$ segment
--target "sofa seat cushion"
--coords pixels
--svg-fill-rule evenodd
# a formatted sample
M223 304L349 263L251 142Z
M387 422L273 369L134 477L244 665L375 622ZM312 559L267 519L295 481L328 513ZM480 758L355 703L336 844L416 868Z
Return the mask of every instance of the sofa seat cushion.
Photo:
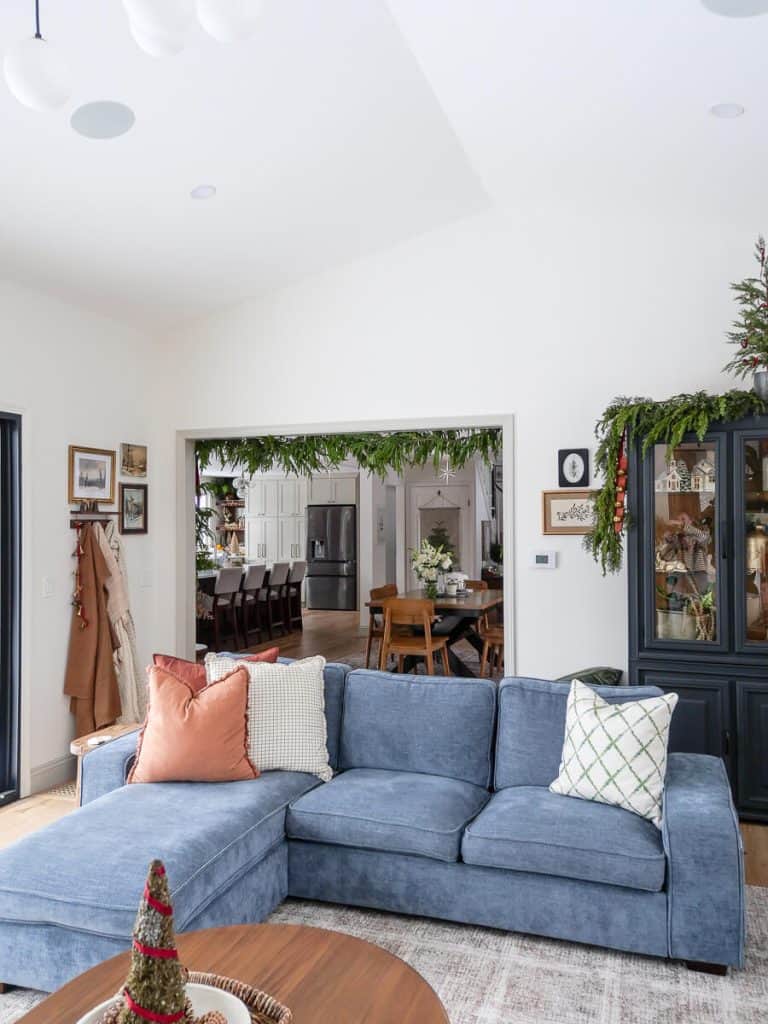
M156 857L164 860L172 890L176 930L180 931L235 880L258 864L284 838L285 810L291 800L319 783L314 776L301 773L273 772L252 780L222 783L164 783L123 786L0 852L0 921L50 924L111 937L130 937L149 864Z
M375 769L353 769L339 775L331 782L293 801L288 810L286 830L290 838L397 853L414 854L449 862L458 860L461 836L466 823L480 811L490 796L485 789L463 781L430 775Z
M666 861L659 830L649 821L618 807L557 795L542 787L512 787L495 794L482 812L466 829L462 843L462 858L469 864L545 874L656 892L662 889L665 881Z

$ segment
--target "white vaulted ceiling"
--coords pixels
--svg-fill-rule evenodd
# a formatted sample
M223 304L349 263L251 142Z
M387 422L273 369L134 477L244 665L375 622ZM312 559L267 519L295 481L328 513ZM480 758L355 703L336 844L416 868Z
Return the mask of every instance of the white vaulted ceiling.
M767 88L768 17L723 19L694 0L267 0L259 31L248 41L223 47L197 29L180 56L156 60L142 53L131 38L120 0L42 0L44 34L69 58L75 87L65 111L38 115L20 106L0 82L0 273L150 326L196 316L498 205L574 203L587 210L601 204L640 204L660 216L683 208L705 216L754 218L756 231L765 223ZM134 109L137 123L127 135L106 142L83 139L68 126L73 109L92 100L118 100ZM30 33L32 0L5 0L0 7L0 49ZM734 121L716 120L708 109L718 102L737 102L747 113ZM194 202L189 191L201 183L217 186L215 199Z

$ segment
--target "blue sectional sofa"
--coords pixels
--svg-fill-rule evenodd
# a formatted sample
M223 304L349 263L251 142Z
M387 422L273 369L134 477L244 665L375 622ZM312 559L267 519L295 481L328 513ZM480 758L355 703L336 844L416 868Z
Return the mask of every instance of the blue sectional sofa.
M103 959L127 948L148 861L161 856L168 867L179 930L262 920L288 895L491 926L725 968L743 963L744 905L741 839L722 762L706 756L673 754L668 763L663 830L622 809L551 794L547 786L557 774L564 730L568 685L513 677L496 687L488 681L401 676L328 665L325 678L329 753L336 775L329 784L300 773L270 772L253 781L217 784L124 785L137 736L132 733L85 756L81 809L0 852L0 981L51 990ZM597 688L608 701L624 701L657 693L653 688Z

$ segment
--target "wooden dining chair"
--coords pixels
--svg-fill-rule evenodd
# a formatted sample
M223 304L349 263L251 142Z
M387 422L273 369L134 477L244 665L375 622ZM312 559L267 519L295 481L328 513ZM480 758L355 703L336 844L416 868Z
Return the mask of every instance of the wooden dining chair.
M286 591L288 627L291 631L295 625L299 631L303 631L302 598L302 586L306 573L307 563L303 560L293 561L288 579Z
M443 668L443 675L451 676L446 637L432 637L432 626L435 616L434 602L427 599L410 599L395 597L389 597L382 602L384 613L384 635L381 642L379 668L385 671L389 655L396 655L398 659L398 671L403 672L405 657L423 657L428 675L434 675L434 654L440 652ZM421 632L412 634L395 631L400 627L418 627Z
M380 587L371 589L370 594L369 622L365 656L365 667L368 668L374 640L382 641L384 636L384 615L382 606L373 604L398 595L398 589L396 584L387 584Z
M499 671L503 671L504 647L504 626L491 625L480 631L483 642L480 667L480 676L485 677L487 667L489 676L493 671L495 667Z
M217 651L221 650L221 634L224 617L228 614L231 621L234 638L235 650L240 650L240 641L238 623L237 597L239 593L243 575L241 567L219 569L214 586L213 602L211 611L213 619L215 647Z
M247 566L238 600L242 633L245 647L249 646L249 636L252 627L256 632L256 642L261 642L262 636L261 605L259 601L259 596L263 587L266 568L265 564L256 564Z
M268 636L271 641L274 636L274 629L279 626L286 636L288 632L286 603L286 592L290 566L289 562L281 563L275 562L270 571L269 578L259 596L260 601L265 602Z
M486 581L480 580L465 580L465 587L473 592L480 591L486 591L489 589ZM483 628L488 628L490 624L487 611L477 619L477 629L479 633Z

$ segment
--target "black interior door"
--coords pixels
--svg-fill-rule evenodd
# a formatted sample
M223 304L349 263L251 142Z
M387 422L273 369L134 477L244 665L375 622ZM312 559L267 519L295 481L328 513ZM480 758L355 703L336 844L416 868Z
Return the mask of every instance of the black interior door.
M20 417L0 412L0 806L19 797L20 671L21 526L20 515Z

